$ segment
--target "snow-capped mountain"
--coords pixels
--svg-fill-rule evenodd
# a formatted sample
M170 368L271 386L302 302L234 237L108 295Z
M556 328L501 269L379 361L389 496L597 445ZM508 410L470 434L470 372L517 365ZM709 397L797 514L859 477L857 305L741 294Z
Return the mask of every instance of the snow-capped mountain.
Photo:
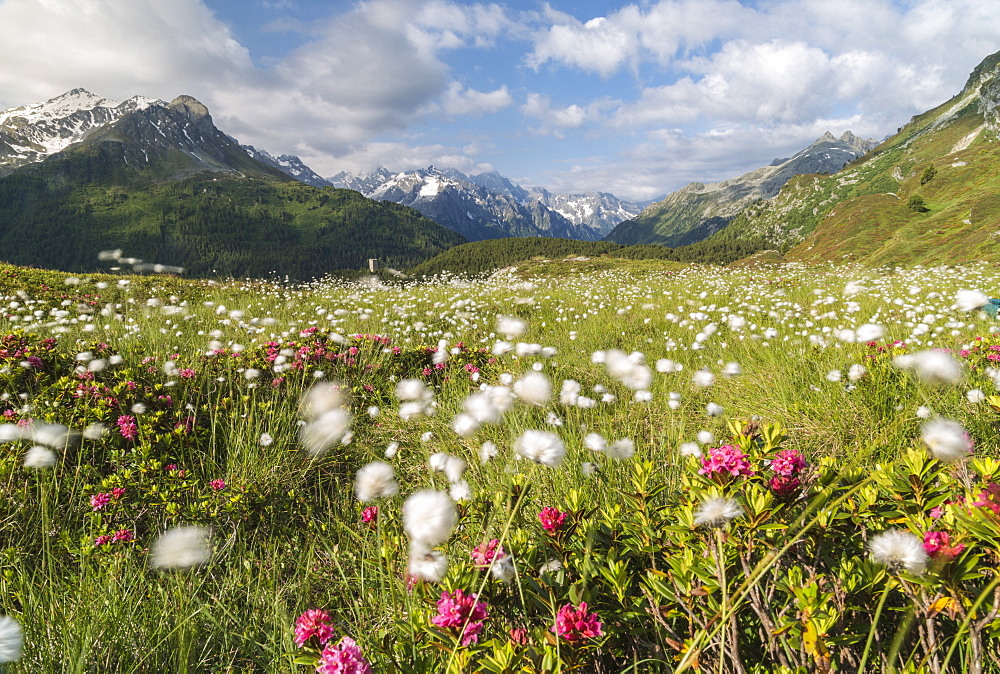
M137 96L122 102L105 99L83 89L78 88L42 103L31 104L0 111L0 176L20 166L40 161L74 143L82 141L95 131L120 119L127 114L154 106L167 106L164 101Z
M300 181L315 187L332 186L331 182L323 178L306 165L298 156L285 154L275 157L266 151L258 149L251 145L244 144L240 145L251 157L280 171Z
M371 198L392 201L413 207L428 217L474 240L512 236L545 236L589 240L599 239L621 221L640 213L641 205L623 202L608 194L554 195L540 188L525 189L496 172L468 175L453 169L429 168L397 173L381 168L367 175L357 177L343 172L327 179L335 186L359 191Z

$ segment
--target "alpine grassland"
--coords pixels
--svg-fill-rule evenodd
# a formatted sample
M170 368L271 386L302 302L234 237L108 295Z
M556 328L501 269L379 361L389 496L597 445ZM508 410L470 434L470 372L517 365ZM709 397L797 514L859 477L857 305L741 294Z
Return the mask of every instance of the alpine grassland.
M989 296L1000 294L994 265L901 268L799 263L723 266L579 256L528 261L473 278L439 274L416 281L327 279L301 284L146 275L71 274L0 265L0 667L5 672L828 672L998 672L1000 628L1000 329ZM943 204L932 190L945 170L923 189L934 209Z

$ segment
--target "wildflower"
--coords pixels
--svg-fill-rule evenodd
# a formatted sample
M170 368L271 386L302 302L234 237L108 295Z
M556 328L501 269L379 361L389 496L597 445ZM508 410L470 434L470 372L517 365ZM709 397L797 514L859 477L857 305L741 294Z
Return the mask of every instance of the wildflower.
M372 674L373 670L371 665L353 639L345 636L341 638L336 647L328 645L324 648L316 667L317 674Z
M884 332L882 326L875 324L865 324L857 328L856 334L857 341L864 343L877 341L883 338Z
M96 537L94 542L95 548L110 543L112 539L112 535L103 535Z
M31 468L36 469L50 467L54 466L58 460L56 454L49 449L40 445L32 446L26 453L23 464L25 468Z
M209 485L213 491L220 491L226 489L226 484L224 480L220 478L209 481Z
M119 431L123 438L130 440L134 439L138 433L138 427L135 418L130 415L122 415L117 419L117 424Z
M0 663L15 662L21 658L23 643L23 635L21 626L17 621L8 616L0 616Z
M605 365L609 374L628 388L634 391L641 391L648 390L652 382L652 371L646 366L644 354L637 352L627 354L619 350L613 349L606 352L599 358Z
M527 430L514 442L514 452L523 457L550 467L558 467L562 462L565 456L565 448L562 442L555 433L537 430Z
M973 449L973 444L965 430L958 422L938 417L924 423L922 427L922 439L930 452L933 456L944 463L951 463L967 457Z
M106 507L113 497L110 493L101 493L95 494L90 497L90 505L93 511L101 510Z
M557 614L555 625L551 628L552 632L568 641L573 642L599 637L603 635L601 623L597 614L587 612L587 602L581 602L578 607L568 604L561 607Z
M920 538L907 531L897 529L884 531L872 538L868 547L875 561L888 567L894 572L904 571L916 575L922 574L926 568L928 555Z
M515 644L523 646L527 646L530 640L528 630L525 628L511 628L509 631L510 640Z
M491 565L495 558L503 558L506 554L498 539L493 539L474 548L471 554L474 567L479 568L485 568Z
M958 556L965 548L965 544L960 544L956 546L950 546L950 537L947 532L937 531L929 531L924 533L923 542L923 546L928 555L935 559L951 560Z
M699 526L706 525L712 527L722 526L743 515L743 511L738 502L730 498L715 497L707 499L701 504L695 514L694 525Z
M896 357L893 362L896 367L906 370L912 370L918 378L928 383L937 384L958 384L963 380L964 370L960 362L955 359L952 355L944 351L929 350L908 354L904 354Z
M317 418L303 425L300 430L300 442L309 454L313 456L321 456L333 446L344 441L349 436L352 419L350 412L340 407L326 412Z
M635 452L634 443L630 438L624 438L614 442L607 448L606 452L607 456L616 459L628 459L633 457Z
M126 528L127 529L119 529L112 535L111 540L114 542L130 542L134 540L134 535L132 531Z
M978 495L978 500L971 504L975 507L985 508L1000 516L1000 485L991 481L987 485Z
M162 534L154 545L151 554L151 562L154 567L165 569L174 569L185 568L205 564L211 556L210 535L210 530L204 527L192 526L184 526L171 529Z
M386 463L377 461L367 464L358 471L355 484L355 492L358 499L363 502L367 502L377 498L392 496L398 492L398 485L395 481L393 467Z
M442 592L441 597L437 604L438 614L430 620L434 625L450 630L461 638L461 645L466 646L478 642L478 638L483 626L483 622L488 616L488 611L485 602L478 601L478 595L474 593L466 594L461 589L457 589L452 593Z
M848 379L853 382L855 382L867 375L868 371L863 365L857 364L852 364L848 371Z
M493 441L485 441L481 446L479 452L479 456L482 463L486 463L497 455L499 450Z
M715 440L714 434L706 430L702 430L697 433L696 438L697 442L702 445L707 445L713 443Z
M295 628L295 643L297 647L302 647L311 640L315 639L315 643L322 647L334 636L334 630L331 616L322 609L308 609L296 619Z
M730 445L723 445L708 450L708 457L702 459L702 466L697 473L711 477L718 475L723 476L727 475L734 477L753 475L750 464L745 454L737 447Z
M494 560L490 567L490 571L493 577L504 582L508 582L514 578L515 570L513 560L513 556L508 554Z
M513 391L516 396L526 402L537 405L543 405L548 402L552 395L551 385L547 377L539 372L532 371L525 374L517 381L513 385Z
M436 583L441 581L447 572L448 561L446 555L438 551L430 549L418 542L411 545L408 569L409 580L419 580Z
M986 396L982 390L978 389L972 389L966 392L966 397L969 402L973 404L977 404L983 402L986 398Z
M979 291L973 290L959 290L956 294L954 304L954 308L959 311L966 312L974 311L990 303L988 296Z
M408 497L403 506L403 526L412 541L431 547L442 543L449 537L457 521L457 514L453 500L444 492L429 490L421 490Z
M780 475L776 475L770 479L769 486L775 496L779 497L787 497L792 495L797 491L801 484L797 477Z
M692 442L681 443L679 451L682 456L693 456L698 458L702 457L702 453L698 443Z
M265 432L260 434L259 443L261 447L267 447L273 444L273 436Z
M607 450L607 442L605 438L599 434L595 433L590 433L583 439L584 446L594 452L601 452Z
M715 383L715 375L706 369L702 369L692 374L692 381L695 386L704 388L711 386Z
M544 530L549 534L553 534L562 528L568 514L553 507L546 506L540 511L538 515Z
M806 468L808 464L798 451L794 449L785 449L776 453L770 464L770 469L780 476L787 477L793 477Z
M505 337L509 340L522 335L527 330L527 324L519 318L501 315L496 316L497 324L497 332Z

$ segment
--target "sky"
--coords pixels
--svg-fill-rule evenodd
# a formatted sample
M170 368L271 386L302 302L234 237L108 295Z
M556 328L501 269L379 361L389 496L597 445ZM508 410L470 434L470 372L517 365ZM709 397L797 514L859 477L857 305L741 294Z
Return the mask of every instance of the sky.
M495 170L525 186L543 186L555 192L605 191L630 199L656 199L693 181L716 182L792 155L828 131L880 139L959 92L977 63L1000 48L1000 0L642 0L630 2L571 0L488 2L433 0L0 0L0 109L43 101L76 87L116 100L141 95L168 100L185 93L205 102L222 131L272 154L296 154L323 177L340 172L364 173L381 165L395 172L434 165L472 173Z

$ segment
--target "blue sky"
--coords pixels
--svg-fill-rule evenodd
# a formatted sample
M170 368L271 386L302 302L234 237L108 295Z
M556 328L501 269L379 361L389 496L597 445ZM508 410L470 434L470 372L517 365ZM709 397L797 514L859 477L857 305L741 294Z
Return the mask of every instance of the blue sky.
M690 182L723 180L791 154L828 131L880 138L959 91L974 65L1000 48L1000 0L639 0L631 3L572 0L485 2L437 0L0 0L0 108L41 101L78 86L117 100L140 94L168 100L182 93L202 99L223 131L275 154L297 154L322 175L365 172L381 164L396 171L435 164L472 172L494 169L525 185L540 185L559 192L603 190L638 200L661 196Z

